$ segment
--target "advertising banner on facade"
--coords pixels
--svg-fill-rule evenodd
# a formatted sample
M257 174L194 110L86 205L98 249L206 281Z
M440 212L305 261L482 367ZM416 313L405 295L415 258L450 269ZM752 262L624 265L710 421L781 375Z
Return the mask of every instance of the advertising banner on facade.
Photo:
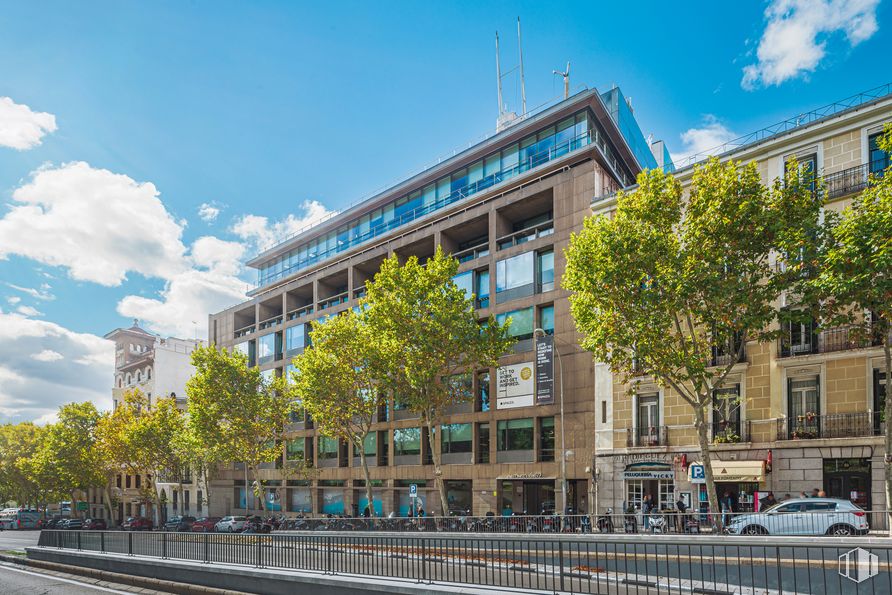
M537 338L536 343L536 405L550 404L554 403L554 336L546 335Z
M504 409L531 406L534 404L534 362L520 363L497 368L497 394L496 409Z

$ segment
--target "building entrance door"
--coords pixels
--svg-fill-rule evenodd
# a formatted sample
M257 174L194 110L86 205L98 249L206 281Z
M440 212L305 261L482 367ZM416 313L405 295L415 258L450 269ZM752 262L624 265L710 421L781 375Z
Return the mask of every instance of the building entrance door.
M531 515L548 514L553 514L555 510L555 492L554 481L523 481L524 495L524 509L526 513Z
M874 369L873 374L874 428L874 435L883 435L885 431L885 406L886 388L885 384L886 376L886 372L876 369Z
M870 459L823 459L823 487L828 497L849 500L865 510L869 510L871 505L871 470Z

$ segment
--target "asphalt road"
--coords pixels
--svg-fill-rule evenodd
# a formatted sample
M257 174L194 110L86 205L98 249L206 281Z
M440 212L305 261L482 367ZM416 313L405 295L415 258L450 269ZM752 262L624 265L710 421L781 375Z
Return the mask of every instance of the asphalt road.
M0 592L4 595L84 595L115 594L129 595L134 593L163 595L159 592L127 586L94 581L99 584L92 584L81 577L59 573L51 573L29 569L6 563L0 561Z
M35 530L27 530L17 531L7 530L5 531L0 531L0 552L12 550L24 551L24 547L36 546L41 531Z

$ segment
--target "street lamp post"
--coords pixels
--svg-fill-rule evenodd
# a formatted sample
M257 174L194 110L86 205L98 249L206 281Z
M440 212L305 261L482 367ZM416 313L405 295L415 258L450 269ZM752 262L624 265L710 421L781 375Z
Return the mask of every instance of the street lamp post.
M561 430L560 434L561 450L560 470L561 474L561 487L562 501L564 514L566 514L568 509L567 502L566 456L565 441L564 402L563 396L564 390L564 383L562 359L555 340L554 351L557 357L560 385L559 397ZM536 328L533 333L535 337L541 334L544 338L547 334L542 328Z

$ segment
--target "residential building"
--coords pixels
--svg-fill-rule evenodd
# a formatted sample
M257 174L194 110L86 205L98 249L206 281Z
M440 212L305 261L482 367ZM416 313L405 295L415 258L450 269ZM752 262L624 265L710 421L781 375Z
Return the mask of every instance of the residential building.
M828 496L848 499L865 508L884 509L884 381L887 374L878 337L867 340L858 339L846 328L825 328L807 322L784 325L779 341L768 343L749 342L723 388L716 392L710 418L712 439L715 443L713 471L720 497L727 490L744 511L753 509L760 495L772 490L776 498L824 489ZM699 506L707 499L694 426L692 409L677 395L644 375L625 385L601 363L595 366L598 508L640 506L644 494L652 494L660 507L671 508L680 495ZM764 183L779 178L793 156L800 166L823 176L826 209L840 211L867 185L869 173L880 173L888 166L890 156L877 149L876 141L885 123L892 121L892 84L799 116L728 144L719 160L756 161ZM616 208L615 195L598 198L591 206L595 214L608 214ZM680 167L676 174L685 189L691 185L693 166ZM783 296L777 308L796 308L794 296ZM724 363L721 349L715 350L716 365Z
M473 370L461 379L474 399L454 408L431 445L417 418L397 401L382 409L367 443L377 514L407 513L413 484L428 512L441 513L429 454L434 447L442 452L449 508L478 514L562 509L587 510L593 449L595 375L591 355L580 349L566 294L560 285L570 233L580 228L594 198L631 184L641 169L658 165L619 88L603 93L590 89L516 121L485 140L363 202L309 228L258 255L246 264L258 270L258 283L245 302L209 317L209 338L216 346L240 351L269 378L290 373L291 359L308 347L309 323L356 307L366 284L387 256L430 258L439 244L461 262L455 282L475 297L478 317L512 318L511 333L518 343L493 369ZM312 420L299 413L289 427L283 458L308 460L318 472L311 480L283 477L278 462L261 471L269 510L290 512L356 514L367 507L358 455L347 444L317 435ZM553 402L537 405L533 394L534 329L553 335L559 358ZM259 509L259 502L247 503L245 471L237 466L225 474L230 486L228 493L213 495L215 514ZM567 503L561 501L561 456L566 460ZM501 389L498 378L520 378L516 390ZM559 392L564 393L564 424L559 413Z
M191 363L191 352L204 341L173 338L162 338L141 328L135 319L130 328L119 328L106 334L105 338L115 342L115 373L112 391L113 407L117 407L128 391L138 390L145 396L150 408L159 398L174 397L179 408L186 409L185 385L195 370ZM146 474L130 474L121 472L111 491L117 507L115 520L137 515L153 517L152 508L145 491L151 487L151 477ZM182 501L179 494L180 482L177 478L156 478L157 499L165 503L165 514L200 514L204 510L202 487L195 482L190 472L182 480ZM90 514L100 518L106 518L103 490L89 490Z

